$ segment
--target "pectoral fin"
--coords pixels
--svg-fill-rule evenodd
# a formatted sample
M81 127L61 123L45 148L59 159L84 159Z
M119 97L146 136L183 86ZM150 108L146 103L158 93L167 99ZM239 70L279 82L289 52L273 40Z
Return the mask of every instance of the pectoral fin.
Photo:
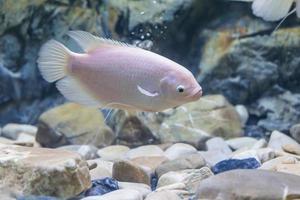
M140 86L138 85L137 84L137 88L141 94L142 94L149 97L155 97L159 95L159 93L157 92L152 92L148 91Z

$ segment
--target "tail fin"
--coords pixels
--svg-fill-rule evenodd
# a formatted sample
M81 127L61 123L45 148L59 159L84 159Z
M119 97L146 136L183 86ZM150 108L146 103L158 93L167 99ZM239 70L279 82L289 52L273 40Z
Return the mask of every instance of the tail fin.
M67 69L69 58L72 52L65 47L64 45L59 42L55 40L51 40L42 46L42 47L39 53L39 57L37 62L38 64L39 69L44 79L49 82L53 82L61 79L65 77L67 72Z

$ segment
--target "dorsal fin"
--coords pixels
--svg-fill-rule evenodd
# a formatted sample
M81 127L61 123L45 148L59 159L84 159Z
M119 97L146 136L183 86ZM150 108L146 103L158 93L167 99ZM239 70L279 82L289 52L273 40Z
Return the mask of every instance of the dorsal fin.
M102 38L95 36L90 33L83 31L69 31L68 34L71 38L75 40L84 51L87 52L94 50L94 49L104 45L116 46L135 47L135 46L121 42L109 39Z

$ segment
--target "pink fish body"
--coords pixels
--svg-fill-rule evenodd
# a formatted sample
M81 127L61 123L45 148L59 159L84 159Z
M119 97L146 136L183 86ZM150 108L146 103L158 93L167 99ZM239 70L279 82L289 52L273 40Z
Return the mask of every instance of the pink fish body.
M68 33L83 49L86 53L80 54L72 52L60 43L52 39L42 47L39 55L38 64L43 77L50 82L58 81L56 84L58 89L67 99L81 104L103 108L106 107L118 108L130 110L151 111L155 112L178 106L185 103L198 100L202 94L202 89L195 79L191 72L182 66L166 58L154 53L132 46L110 40L102 39L82 31L72 31Z

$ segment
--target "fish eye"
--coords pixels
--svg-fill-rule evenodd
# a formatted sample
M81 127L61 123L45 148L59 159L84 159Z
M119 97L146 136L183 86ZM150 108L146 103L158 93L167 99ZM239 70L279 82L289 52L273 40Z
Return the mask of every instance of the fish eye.
M184 91L184 86L180 85L177 87L177 91L180 93L183 93Z

